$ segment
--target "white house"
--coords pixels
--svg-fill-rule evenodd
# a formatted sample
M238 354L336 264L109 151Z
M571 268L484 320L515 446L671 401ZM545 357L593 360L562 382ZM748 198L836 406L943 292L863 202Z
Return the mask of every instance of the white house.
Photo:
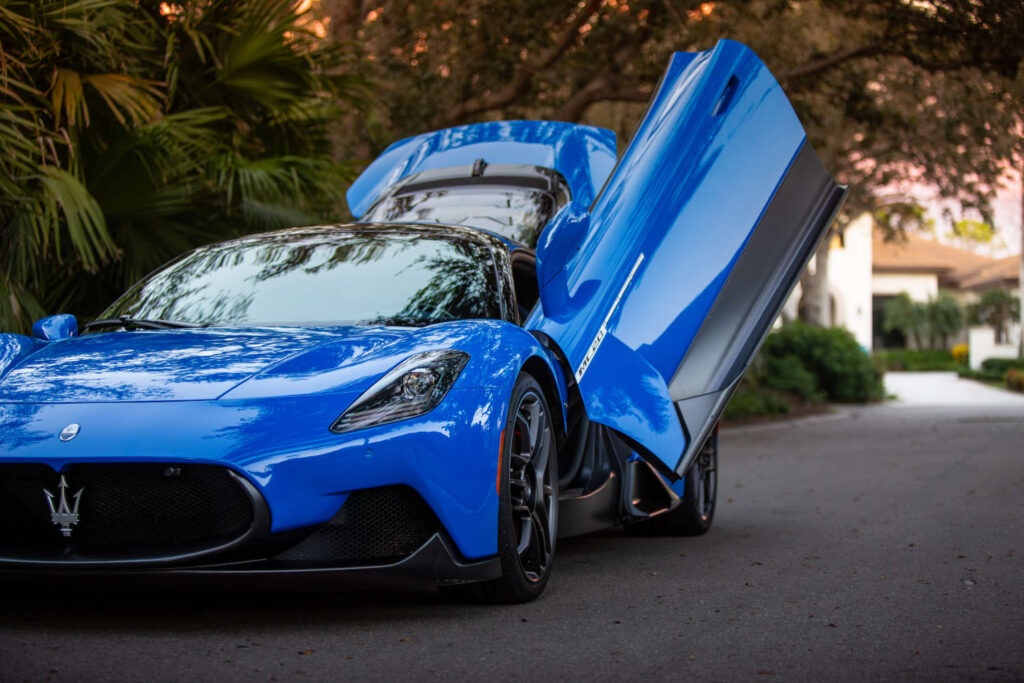
M1019 288L1019 256L995 259L912 235L899 242L886 242L869 214L864 214L849 225L841 236L833 237L830 249L828 276L832 324L848 328L864 348L903 346L905 342L898 333L886 334L882 326L884 305L887 300L905 292L912 300L924 302L936 297L941 289L950 291L964 303L975 300L979 293L995 287ZM799 285L784 308L784 318L797 318L800 293ZM978 337L979 350L984 346L982 338ZM1011 336L1020 333L1013 329Z

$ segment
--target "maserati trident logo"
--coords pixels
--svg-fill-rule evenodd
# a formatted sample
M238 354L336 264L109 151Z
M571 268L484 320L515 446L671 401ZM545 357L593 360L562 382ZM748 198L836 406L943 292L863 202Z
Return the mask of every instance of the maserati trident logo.
M79 520L78 508L84 488L80 489L73 496L73 506L68 506L67 493L68 486L65 476L61 473L59 487L59 503L55 506L55 495L45 488L44 491L51 514L50 519L53 524L59 526L62 534L65 538L70 537L73 527Z
M59 434L59 440L63 442L67 442L75 438L78 434L80 430L80 425L73 423L66 426Z

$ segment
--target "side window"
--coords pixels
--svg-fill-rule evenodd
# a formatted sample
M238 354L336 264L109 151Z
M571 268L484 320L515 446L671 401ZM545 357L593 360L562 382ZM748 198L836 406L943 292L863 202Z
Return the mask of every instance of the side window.
M521 321L525 319L536 304L539 298L539 291L537 282L535 257L530 253L524 250L516 250L511 254L512 276L515 291L515 295Z

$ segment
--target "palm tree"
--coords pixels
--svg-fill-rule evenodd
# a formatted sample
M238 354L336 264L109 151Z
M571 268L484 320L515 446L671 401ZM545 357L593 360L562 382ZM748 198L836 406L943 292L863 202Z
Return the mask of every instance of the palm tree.
M971 306L970 317L973 321L990 326L994 331L996 344L1007 343L1008 331L1010 325L1017 320L1020 314L1021 301L1014 292L1001 288L994 288L983 292L977 302Z
M178 4L145 0L0 0L0 285L0 330L23 331L33 318L61 310L92 316L130 283L174 255L199 244L244 233L341 217L345 213L343 191L351 177L351 165L334 160L329 128L347 109L366 104L365 82L350 72L345 53L338 46L325 46L305 29L290 0L198 0Z

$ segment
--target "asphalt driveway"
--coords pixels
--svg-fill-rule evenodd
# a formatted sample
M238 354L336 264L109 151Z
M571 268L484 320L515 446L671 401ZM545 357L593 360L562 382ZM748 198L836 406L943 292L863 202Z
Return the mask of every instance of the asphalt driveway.
M563 542L546 596L532 604L514 607L480 607L442 604L430 588L409 587L402 591L293 591L285 592L167 590L148 592L105 585L85 591L51 585L30 590L8 586L0 595L0 676L4 681L143 680L573 680L1024 680L1024 408L1013 402L920 407L904 401L787 424L725 431L722 438L721 501L715 528L704 538L629 538L617 531Z

